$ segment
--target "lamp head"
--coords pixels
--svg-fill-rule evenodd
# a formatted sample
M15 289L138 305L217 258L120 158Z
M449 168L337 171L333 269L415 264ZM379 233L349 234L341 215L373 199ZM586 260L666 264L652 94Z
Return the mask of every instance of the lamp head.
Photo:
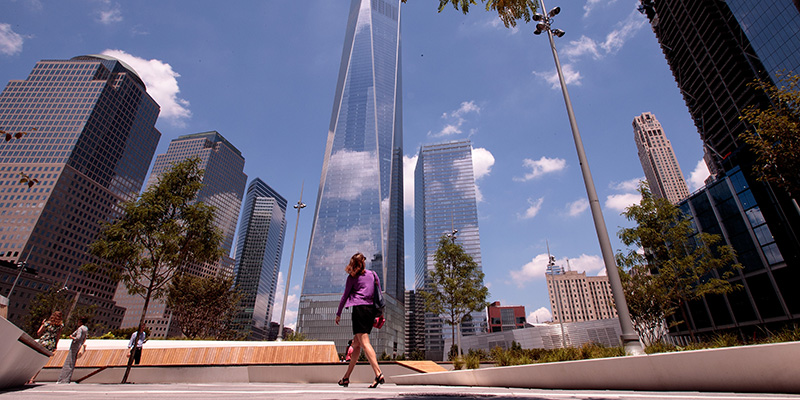
M535 13L532 17L533 20L536 21L541 21L545 18L544 17L543 15L539 13Z
M565 32L563 30L559 29L556 29L551 32L556 36L559 37L559 38L564 36Z
M560 7L555 7L549 11L548 16L552 18L553 17L560 13Z

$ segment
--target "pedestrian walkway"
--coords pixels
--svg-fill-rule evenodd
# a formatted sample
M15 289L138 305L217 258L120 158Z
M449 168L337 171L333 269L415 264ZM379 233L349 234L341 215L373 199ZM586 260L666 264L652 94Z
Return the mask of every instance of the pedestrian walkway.
M287 399L294 400L349 399L464 400L468 399L495 400L527 399L536 400L800 400L800 396L793 395L717 393L687 392L586 391L519 389L488 387L406 386L387 384L375 389L368 389L366 384L341 388L334 383L324 384L137 384L75 384L61 385L48 383L0 393L0 400L49 400L77 399L86 400L137 400L188 399L209 400L232 399Z

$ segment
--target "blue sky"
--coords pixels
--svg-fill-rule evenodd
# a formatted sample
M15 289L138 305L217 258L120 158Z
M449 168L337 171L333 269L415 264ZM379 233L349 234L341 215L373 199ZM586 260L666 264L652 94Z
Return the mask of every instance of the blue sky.
M123 59L136 69L162 108L157 126L163 134L156 154L164 152L170 140L184 134L217 130L242 151L249 180L258 176L295 204L305 181L304 202L309 205L300 216L286 325L294 324L345 30L349 0L219 2L202 0L117 2L112 0L75 0L71 1L7 0L0 3L0 82L26 78L36 61L43 59L67 59L77 55L104 53ZM604 271L596 236L547 37L532 35L533 25L506 29L496 16L477 5L467 17L451 8L437 14L435 1L411 0L401 10L406 227L406 288L413 288L413 170L420 145L467 138L473 140L476 180L480 192L479 217L483 266L492 301L525 306L531 322L550 318L544 273L547 245L561 263L593 276ZM644 176L637 154L631 124L634 117L646 111L655 113L672 143L690 190L698 188L707 173L698 163L703 159L700 139L654 36L633 0L583 0L566 2L546 1L548 7L563 7L552 25L567 32L556 40L574 108L614 249L622 248L616 233L629 223L618 214L635 200L635 183ZM288 268L296 213L289 210L281 276ZM282 281L276 301L282 300Z

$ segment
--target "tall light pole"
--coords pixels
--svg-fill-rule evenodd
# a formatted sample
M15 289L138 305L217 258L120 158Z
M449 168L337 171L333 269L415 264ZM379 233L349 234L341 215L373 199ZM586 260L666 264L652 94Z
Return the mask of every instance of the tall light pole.
M626 352L631 355L643 355L644 351L638 336L633 327L610 241L586 156L571 103L554 40L554 35L560 37L564 36L564 31L559 29L551 30L552 18L560 12L560 7L555 7L546 14L535 13L533 20L538 22L534 34L541 34L543 30L547 32L561 87L578 156L597 235L617 311L622 333L621 339ZM539 0L543 13L546 9L543 0Z
M283 300L279 329L277 339L277 341L283 341L283 335L285 315L287 305L288 295L292 270L296 241L297 232L299 223L300 211L307 206L302 202L302 198L304 183L301 186L300 200L293 206L297 211L297 217L290 259Z

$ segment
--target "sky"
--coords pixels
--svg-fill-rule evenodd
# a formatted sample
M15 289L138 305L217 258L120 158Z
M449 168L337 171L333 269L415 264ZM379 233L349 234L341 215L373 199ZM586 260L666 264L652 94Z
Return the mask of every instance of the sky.
M268 1L152 1L74 0L70 1L4 0L0 4L0 83L25 79L37 61L103 53L127 61L143 79L151 96L162 106L157 125L162 135L156 154L164 153L170 141L181 135L216 130L243 152L248 180L259 177L284 196L291 206L301 199L310 206L300 212L285 325L294 327L347 19L349 0ZM410 0L401 9L406 289L413 289L414 264L413 173L419 146L469 138L473 144L473 163L479 195L478 211L483 267L491 301L525 306L529 322L542 322L552 319L544 274L548 248L562 266L591 275L605 274L597 238L549 43L545 35L534 36L532 23L506 28L495 14L478 5L467 15L449 7L438 14L436 1ZM636 0L547 0L547 7L562 6L552 25L567 32L555 42L614 251L624 249L616 233L632 224L619 214L637 200L636 183L644 177L633 137L632 119L644 112L655 113L673 147L691 192L700 187L708 173L703 164L701 140L646 18L636 11ZM281 308L297 213L290 208L275 310Z

